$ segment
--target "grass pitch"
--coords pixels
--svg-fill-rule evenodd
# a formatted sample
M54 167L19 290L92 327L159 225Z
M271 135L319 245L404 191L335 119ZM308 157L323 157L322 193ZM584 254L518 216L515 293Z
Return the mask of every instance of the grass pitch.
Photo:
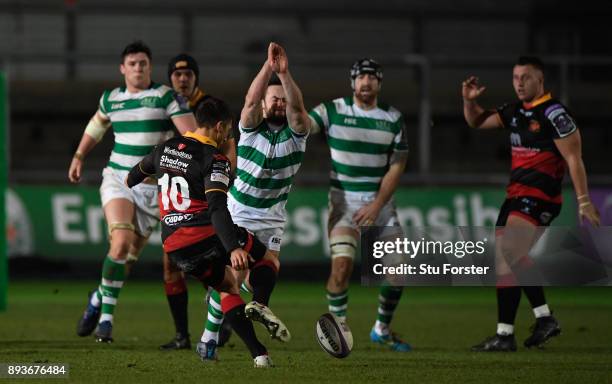
M556 288L547 290L548 300L562 326L562 335L554 339L542 350L527 350L521 347L517 353L471 353L469 347L494 333L496 320L494 288L406 288L392 327L413 345L414 351L402 354L389 351L370 342L368 335L375 318L377 302L377 289L351 286L348 319L356 342L351 356L342 360L332 358L321 350L315 338L315 323L318 316L327 311L323 285L279 282L272 297L271 306L290 328L293 338L289 344L271 341L260 325L256 324L259 337L268 347L276 367L268 370L255 370L246 348L234 335L228 346L219 350L220 361L215 364L203 364L194 351L158 352L158 346L172 338L174 331L161 282L128 281L121 294L115 316L114 345L95 344L92 337L80 338L75 333L76 323L85 305L86 293L94 285L81 282L52 281L48 282L23 281L9 283L9 310L0 315L0 363L69 363L70 369L69 382L96 383L299 383L304 382L393 383L576 383L612 383L612 288ZM204 323L205 310L203 289L195 283L190 283L190 326L194 348ZM521 346L534 319L524 296L517 320L517 340ZM36 379L13 380L20 383Z

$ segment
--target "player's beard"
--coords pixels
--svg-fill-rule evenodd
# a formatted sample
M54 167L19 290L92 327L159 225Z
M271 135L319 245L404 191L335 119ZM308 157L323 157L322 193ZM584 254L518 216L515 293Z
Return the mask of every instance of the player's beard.
M362 86L362 87L355 91L354 96L355 94L355 98L364 104L369 105L373 104L375 101L377 96L377 92L371 87L367 86Z
M266 112L266 120L270 123L274 124L275 125L284 125L287 123L287 119L285 111L277 110L273 108L269 108Z

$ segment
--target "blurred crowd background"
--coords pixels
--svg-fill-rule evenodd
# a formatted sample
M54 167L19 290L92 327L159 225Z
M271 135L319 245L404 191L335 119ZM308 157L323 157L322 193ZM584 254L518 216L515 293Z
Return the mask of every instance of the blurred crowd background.
M612 180L612 164L605 156L612 143L612 132L609 126L612 115L612 30L608 26L611 6L608 2L574 2L522 0L506 1L462 0L371 1L349 0L270 0L251 2L232 0L191 1L187 0L94 1L0 0L0 61L8 79L10 98L10 181L22 183L65 183L68 164L89 117L93 114L102 91L123 83L118 68L120 50L132 40L141 39L153 48L154 81L168 83L166 72L168 59L180 52L192 53L201 66L200 85L205 91L226 99L238 114L251 78L263 61L269 40L284 44L290 59L290 69L303 91L307 108L329 99L350 94L348 71L353 61L362 57L374 57L384 66L385 78L381 99L399 108L407 117L412 155L405 177L405 183L497 183L506 179L509 162L508 140L505 132L479 132L468 129L463 119L459 83L473 73L488 87L481 104L493 107L515 99L511 84L511 67L517 56L526 53L540 55L547 65L547 87L571 108L583 133L585 162L592 182L607 184ZM324 185L328 162L324 139L313 137L309 144L306 159L296 183ZM113 143L109 134L86 162L86 182L96 185Z

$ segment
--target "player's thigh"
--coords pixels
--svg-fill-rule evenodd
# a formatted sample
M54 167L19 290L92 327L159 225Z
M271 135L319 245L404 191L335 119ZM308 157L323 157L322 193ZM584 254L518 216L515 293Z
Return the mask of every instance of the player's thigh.
M134 217L135 207L132 201L124 198L116 198L110 200L105 204L103 208L105 217L108 224L117 223L132 223Z
M496 238L496 250L506 263L512 265L517 262L522 258L528 255L529 251L533 245L541 235L541 230L532 222L520 216L510 213L505 226L501 235Z

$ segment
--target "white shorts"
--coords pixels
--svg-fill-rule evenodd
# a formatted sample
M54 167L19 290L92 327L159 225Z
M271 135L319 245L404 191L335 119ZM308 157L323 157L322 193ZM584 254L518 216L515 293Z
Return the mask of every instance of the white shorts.
M270 228L272 229L267 229L255 231L254 233L258 240L260 240L269 250L273 251L280 252L281 245L283 233L283 228Z
M360 230L359 226L353 221L353 215L361 208L371 203L375 198L375 194L369 194L350 192L332 188L328 194L329 200L329 210L328 231L330 234L333 229L341 227L348 227L358 231ZM388 227L380 236L397 236L403 234L398 217L393 199L391 198L383 207L373 225L379 227Z
M248 207L235 200L231 194L228 194L228 209L232 217L234 223L246 229L252 233L270 250L278 252L279 253L286 220L286 210L277 208L277 210L271 209L261 209Z
M102 206L115 199L127 199L135 205L135 216L133 220L137 233L144 237L148 238L159 222L159 212L157 194L157 185L142 183L131 189L124 183L127 172L115 170L107 166L103 171L103 180L100 187L100 191Z
M256 238L264 244L266 248L272 251L280 252L281 245L284 229L279 227L268 228L262 229L252 225L251 226L252 222L248 221L242 221L238 218L232 218L235 224L246 229L250 232L254 234Z

